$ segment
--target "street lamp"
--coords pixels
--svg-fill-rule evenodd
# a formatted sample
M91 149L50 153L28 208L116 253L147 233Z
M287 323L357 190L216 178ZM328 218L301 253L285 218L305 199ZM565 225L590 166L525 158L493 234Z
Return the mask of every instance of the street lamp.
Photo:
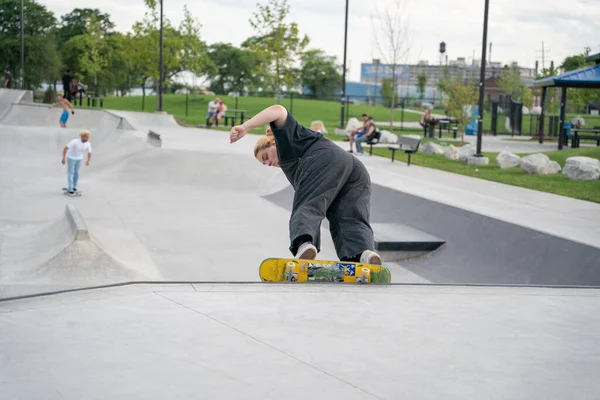
M349 0L346 0L345 17L345 21L344 44L343 66L342 87L341 110L340 128L344 128L345 105L346 87L346 64L347 42L348 20L348 4Z
M158 85L157 108L158 113L162 111L162 107L163 81L163 23L163 0L160 0L160 27L159 50L159 81Z
M486 65L486 53L487 31L488 18L489 0L485 0L484 18L483 37L482 50L481 69L480 76L479 99L478 111L479 113L478 119L477 142L476 157L484 157L481 151L482 147L482 134L484 99L484 88Z
M20 5L20 88L24 90L24 0L21 0Z

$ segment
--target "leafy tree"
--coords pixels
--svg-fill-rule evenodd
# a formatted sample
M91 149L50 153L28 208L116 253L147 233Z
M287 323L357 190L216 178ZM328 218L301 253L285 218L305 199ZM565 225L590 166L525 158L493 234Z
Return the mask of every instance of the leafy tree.
M398 69L402 64L406 64L411 47L411 40L407 15L408 15L403 8L406 4L404 0L396 0L383 12L383 16L378 9L376 18L372 18L376 48L385 64L391 65L392 72L391 83L390 100L385 102L390 105L390 131L393 127L394 114L399 76ZM386 86L382 85L382 92Z
M421 101L424 99L426 82L427 82L427 75L424 73L419 73L417 76L417 90L419 94L419 97Z
M251 26L257 31L258 35L247 40L244 45L256 54L260 62L256 72L262 79L267 89L274 91L278 94L285 85L288 89L298 82L299 71L294 66L303 50L310 42L307 36L300 37L297 24L293 22L288 24L285 20L289 13L289 7L286 0L269 0L267 5L258 4L258 11L254 12L250 20Z
M449 116L456 118L461 128L461 143L464 142L464 134L465 126L469 121L470 115L467 111L468 107L474 105L478 99L478 85L475 80L466 80L466 81L456 77L452 77L446 81L447 95L447 101L446 106Z
M80 63L81 49L73 46L79 42L70 40L76 37L88 33L92 19L98 24L102 37L108 37L114 33L115 24L111 21L109 14L102 13L99 9L79 8L75 8L73 11L61 17L61 22L56 32L57 41L64 69L70 68L74 77L81 69Z
M32 89L39 87L43 81L54 81L60 72L60 61L56 47L54 32L56 20L52 12L48 11L46 7L31 0L24 0L24 60L25 64L24 77L25 88ZM20 78L20 0L2 0L0 4L0 59L4 67L9 67L17 83Z
M156 85L159 80L159 54L160 24L159 15L156 9L156 1L152 0L145 0L150 9L146 12L143 20L136 22L133 26L133 36L130 43L129 52L133 66L132 70L136 73L134 77L135 83L142 84L143 93L145 96L145 90L146 84L150 81ZM178 57L183 48L183 41L178 33L172 26L168 18L163 17L163 60L164 74L165 78L170 76L169 71L180 68L180 62ZM169 84L165 80L165 85Z
M327 96L334 95L337 91L341 90L341 83L342 77L339 71L339 67L335 57L326 55L323 50L309 50L301 55L301 61L300 78L302 85L308 89L312 95L319 96Z
M216 67L208 54L208 48L205 42L201 41L200 34L201 25L198 20L194 18L185 5L184 8L184 18L180 25L178 33L182 41L183 48L178 53L179 64L175 63L172 69L166 71L166 79L170 79L175 75L183 71L188 71L193 73L198 76L211 73L216 71Z
M92 15L89 22L89 27L85 34L76 36L69 40L74 43L74 47L80 49L79 56L79 66L83 75L93 78L96 96L98 93L98 74L108 66L109 62L109 47L103 35L99 21Z
M250 50L237 48L228 43L217 43L209 46L209 56L216 68L208 74L211 81L211 90L217 93L226 93L230 91L242 92L252 85L256 81L253 73L257 67L259 62L258 58Z
M386 107L392 107L393 95L394 91L394 87L393 83L392 78L384 77L386 78L382 78L381 83L381 88L380 93L383 99L385 108Z
M498 86L504 90L508 94L516 101L521 101L524 85L522 81L519 68L511 68L505 67L502 72L500 77L498 81Z
M573 108L585 109L589 103L600 103L600 92L596 89L569 88L567 94L567 105L569 105ZM589 55L591 50L589 47L586 47L583 53L566 57L560 67L565 72L567 72L586 67L586 66L593 65L593 62L586 62L585 57Z

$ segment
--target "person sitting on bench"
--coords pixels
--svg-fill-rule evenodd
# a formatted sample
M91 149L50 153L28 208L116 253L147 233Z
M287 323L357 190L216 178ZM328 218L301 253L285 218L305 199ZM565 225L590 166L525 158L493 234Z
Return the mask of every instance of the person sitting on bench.
M350 143L350 148L349 152L353 154L353 144L357 137L358 137L362 136L368 127L368 118L369 118L367 114L362 114L363 125L360 127L351 131L352 132L348 135L349 145Z
M364 151L361 144L363 142L367 142L373 138L377 129L372 117L368 117L367 123L367 127L364 134L360 136L355 139L357 153L355 154L359 155L363 155Z

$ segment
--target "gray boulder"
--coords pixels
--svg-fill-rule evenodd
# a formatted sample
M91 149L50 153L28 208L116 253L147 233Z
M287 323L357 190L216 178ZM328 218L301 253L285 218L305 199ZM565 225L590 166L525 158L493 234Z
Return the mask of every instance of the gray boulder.
M563 170L563 176L571 180L596 180L600 178L600 160L594 158L579 156L567 158L565 166Z
M432 154L443 155L445 152L445 148L442 146L436 143L432 142L428 142L424 144L423 144L421 148L421 152L425 154Z
M520 166L521 158L517 155L513 153L505 151L501 151L496 157L496 161L500 167L500 168L504 169L508 168L512 168Z
M547 155L541 153L537 153L526 156L521 159L520 167L523 172L542 175L555 174L561 171L560 165L556 162L549 159Z
M444 156L449 159L458 160L459 158L459 151L455 146L451 145L445 150Z
M476 153L476 148L469 144L468 145L464 145L458 149L458 154L460 162L461 161L467 161L468 158L474 156Z

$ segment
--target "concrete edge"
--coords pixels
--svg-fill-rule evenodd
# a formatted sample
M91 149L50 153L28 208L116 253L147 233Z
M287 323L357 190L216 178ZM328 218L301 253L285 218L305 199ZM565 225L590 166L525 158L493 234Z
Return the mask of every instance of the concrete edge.
M151 130L149 130L147 136L147 142L152 145L156 147L162 147L162 142L161 135Z
M65 209L65 213L74 234L74 241L80 240L81 241L85 241L90 240L89 232L81 215L77 209L73 204L67 204Z
M359 290L376 287L436 287L441 288L445 287L456 288L477 288L534 289L552 290L561 289L566 289L590 291L600 291L600 286L556 285L514 284L490 284L424 283L415 282L405 283L370 284L366 285L343 283L308 283L292 284L284 282L235 281L155 281L139 280L141 281L126 281L109 284L84 286L73 288L53 290L31 294L6 297L0 297L0 303L27 299L49 297L57 295L114 288L136 286L155 286L181 285L214 286L244 286L280 288L289 288L293 287L297 290L321 288L327 287L336 289L341 288L345 288Z

